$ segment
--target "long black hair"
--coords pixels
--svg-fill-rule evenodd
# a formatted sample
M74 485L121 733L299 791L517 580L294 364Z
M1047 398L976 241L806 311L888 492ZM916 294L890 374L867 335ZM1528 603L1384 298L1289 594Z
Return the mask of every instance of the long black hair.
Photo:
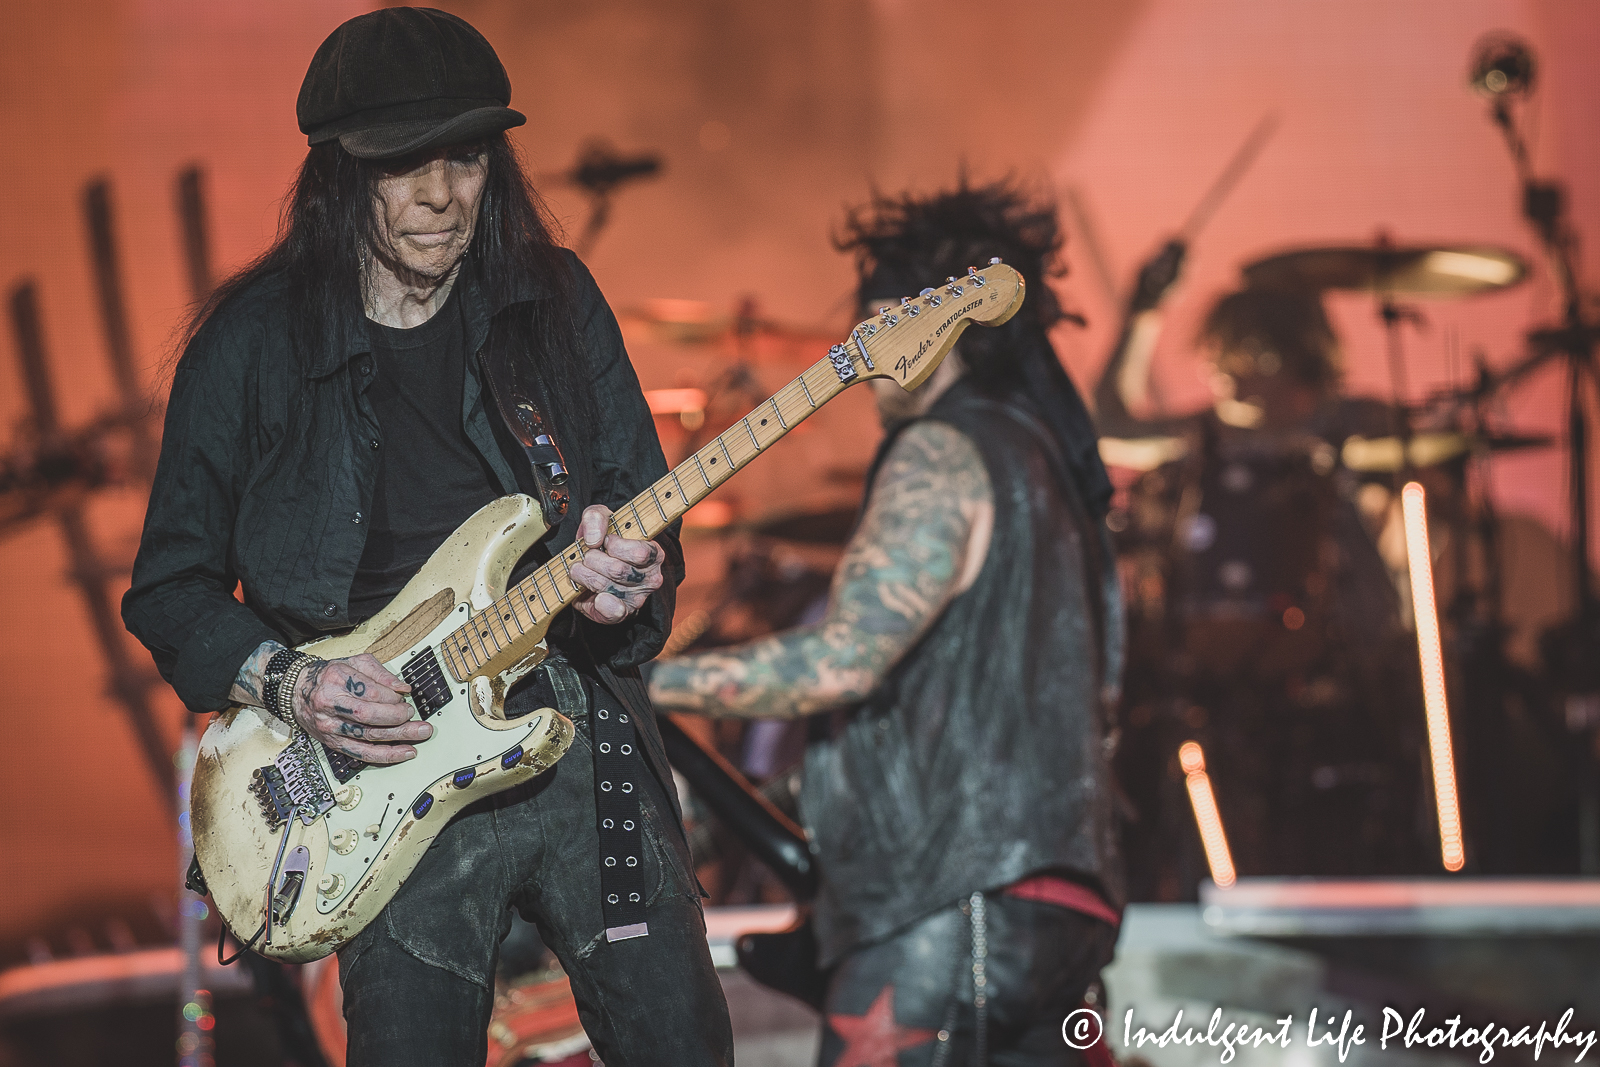
M363 320L351 310L365 308L360 267L368 249L378 245L377 184L394 164L357 158L334 142L311 147L283 204L277 239L260 257L221 283L190 318L182 335L183 346L223 305L264 279L275 276L285 284L295 358L308 361L330 346L337 350L352 341L345 333ZM592 414L593 403L573 313L574 279L557 240L557 226L527 177L515 147L502 132L481 143L487 157L487 175L474 236L466 254L477 259L476 269L489 308L507 308L491 324L489 352L530 359L548 405L560 411L568 425L582 425ZM512 294L527 291L530 281L549 295L546 299L511 305Z
M954 190L927 196L873 194L869 202L849 212L834 246L856 257L861 301L914 293L949 276L962 277L970 266L984 267L993 256L1020 271L1026 284L1026 300L1017 314L999 328L969 328L958 343L966 380L985 394L1027 397L1054 434L1084 501L1097 517L1105 512L1113 489L1099 457L1095 430L1082 399L1063 368L1049 338L1050 329L1069 316L1046 279L1066 274L1060 254L1064 241L1054 204L1008 179L973 187L963 175Z

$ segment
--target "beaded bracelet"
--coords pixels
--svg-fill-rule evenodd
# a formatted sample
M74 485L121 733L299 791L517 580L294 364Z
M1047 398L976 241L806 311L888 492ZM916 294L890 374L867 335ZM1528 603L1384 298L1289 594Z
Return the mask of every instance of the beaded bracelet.
M292 727L295 721L293 714L293 686L301 670L315 658L307 654L293 649L284 648L274 653L269 659L264 672L262 692L264 706L268 712Z

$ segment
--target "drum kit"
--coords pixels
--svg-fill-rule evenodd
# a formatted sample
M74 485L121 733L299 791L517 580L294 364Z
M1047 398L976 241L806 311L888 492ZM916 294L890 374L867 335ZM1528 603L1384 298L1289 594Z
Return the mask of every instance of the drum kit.
M1600 336L1574 278L1575 239L1560 186L1533 177L1514 105L1533 83L1533 56L1519 41L1500 35L1480 41L1469 78L1506 138L1522 182L1522 204L1563 302L1564 322L1528 332L1526 355L1498 372L1480 364L1473 381L1407 406L1402 327L1421 318L1400 300L1457 299L1508 289L1527 279L1529 264L1511 250L1480 244L1401 246L1390 242L1283 250L1243 266L1244 282L1257 291L1368 294L1384 327L1396 402L1303 434L1242 433L1208 418L1188 437L1103 442L1106 460L1139 472L1108 520L1120 544L1129 611L1130 653L1118 765L1124 789L1131 888L1134 899L1182 898L1204 873L1174 754L1185 739L1206 740L1209 765L1242 874L1405 874L1435 870L1432 818L1419 818L1430 783L1422 741L1423 706L1397 498L1403 482L1426 488L1437 581L1451 594L1439 603L1470 871L1489 874L1600 873L1600 608L1590 579L1588 485L1591 391L1599 382L1593 351ZM1506 580L1527 563L1508 533L1528 527L1497 517L1487 477L1472 477L1496 457L1553 446L1553 438L1496 427L1489 410L1537 369L1560 363L1567 374L1569 517L1565 567L1553 536L1540 528L1547 568L1536 582ZM1510 620L1540 615L1538 650L1514 661L1507 653ZM1159 257L1145 271L1164 285L1171 280Z
M1254 874L1408 873L1409 857L1428 857L1414 820L1393 817L1414 807L1429 783L1421 770L1421 703L1404 586L1404 561L1381 553L1386 519L1397 526L1400 483L1420 479L1439 502L1430 509L1455 572L1451 602L1442 605L1453 685L1471 688L1453 710L1465 738L1464 785L1504 802L1509 791L1474 779L1474 740L1503 735L1507 714L1542 718L1546 753L1563 746L1551 698L1574 688L1557 678L1536 679L1505 658L1503 552L1494 549L1496 517L1486 478L1472 479L1473 468L1499 456L1553 446L1553 437L1491 427L1486 408L1539 365L1574 347L1570 329L1532 331L1528 356L1498 375L1482 367L1472 384L1436 393L1423 405L1369 405L1361 433L1238 434L1204 418L1192 437L1106 443L1107 462L1140 471L1107 521L1118 539L1129 602L1130 664L1120 768L1128 796L1130 867L1136 896L1160 899L1201 874L1183 801L1164 774L1150 772L1187 737L1205 737L1216 751L1213 765L1240 868ZM1241 270L1247 285L1259 290L1370 294L1385 327L1398 393L1404 382L1399 329L1415 316L1399 299L1455 299L1507 289L1527 278L1528 264L1512 251L1485 245L1397 246L1381 240L1373 244L1290 249L1258 259ZM1541 861L1489 837L1531 831L1502 815L1479 819L1476 866L1487 873L1518 873ZM1565 868L1568 860L1545 858L1548 870ZM1474 730L1474 717L1501 725Z

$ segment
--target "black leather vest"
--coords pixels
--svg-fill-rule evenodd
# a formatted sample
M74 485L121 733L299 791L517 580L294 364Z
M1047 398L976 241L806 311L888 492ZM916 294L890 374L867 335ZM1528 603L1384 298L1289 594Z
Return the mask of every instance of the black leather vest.
M801 807L824 877L815 912L823 965L978 891L997 889L1047 868L1071 872L1120 906L1123 892L1114 821L1110 750L1123 644L1121 606L1110 546L1101 524L1088 517L1047 431L1021 396L996 402L957 382L927 414L964 433L982 453L994 493L995 521L987 556L974 585L958 596L869 699L808 748Z

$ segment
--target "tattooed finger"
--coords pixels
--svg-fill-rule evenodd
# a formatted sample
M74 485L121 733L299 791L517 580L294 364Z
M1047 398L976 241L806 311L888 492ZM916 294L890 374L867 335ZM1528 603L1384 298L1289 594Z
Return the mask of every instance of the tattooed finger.
M361 739L366 737L365 727L358 723L347 721L342 721L339 725L339 734L349 737Z
M360 681L353 674L346 679L344 689L354 696L360 697L365 695L366 691L366 684Z

